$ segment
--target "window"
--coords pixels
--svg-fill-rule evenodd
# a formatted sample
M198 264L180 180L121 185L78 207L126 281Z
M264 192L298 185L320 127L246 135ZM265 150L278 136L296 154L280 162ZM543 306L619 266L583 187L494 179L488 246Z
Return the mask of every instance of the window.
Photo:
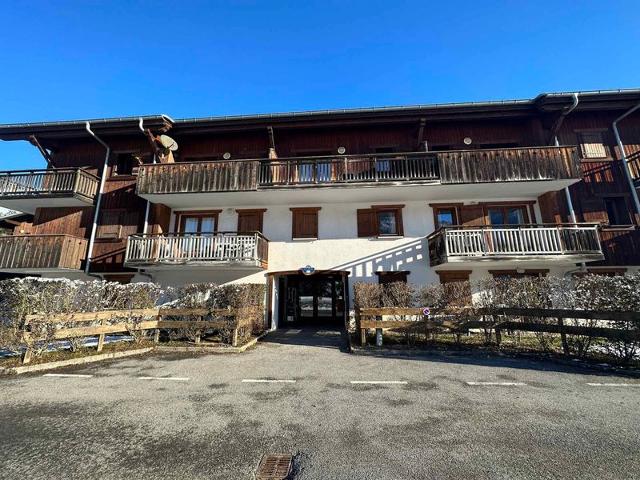
M402 211L403 205L391 205L389 206L373 206L369 209L360 209L357 211L358 237L391 236L403 236L403 232Z
M211 234L217 231L219 211L213 210L215 211L197 212L185 212L179 213L179 230L181 233L200 234Z
M379 272L374 272L378 277L379 284L383 285L393 283L399 282L403 283L407 283L407 277L410 272L406 271L394 271L396 272L387 271Z
M99 224L97 228L96 237L102 239L116 239L125 238L129 235L134 234L138 232L139 216L139 212L135 210L129 211L122 209L106 209L101 211Z
M263 215L266 209L245 209L241 210L236 210L238 214L238 222L237 231L242 233L259 232L263 232Z
M318 207L307 207L303 208L291 208L292 214L292 239L314 239L318 238L318 211L322 208Z
M610 225L629 225L632 223L630 217L628 208L624 197L608 197L604 199L605 207Z
M457 215L457 211L456 207L436 207L435 210L436 230L438 228L450 226L458 224Z
M603 132L599 131L593 132L583 132L578 134L579 139L581 146L582 154L584 158L606 158L607 154L603 139Z
M494 225L521 225L528 222L528 214L526 206L490 206L488 209L489 224Z
M112 175L116 176L129 175L133 175L135 170L141 162L141 159L139 155L134 153L128 152L130 153L120 153L116 154L115 163L112 171Z

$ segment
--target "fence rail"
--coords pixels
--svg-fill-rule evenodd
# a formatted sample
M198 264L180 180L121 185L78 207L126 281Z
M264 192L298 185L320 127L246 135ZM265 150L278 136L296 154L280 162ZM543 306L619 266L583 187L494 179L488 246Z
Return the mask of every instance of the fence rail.
M10 199L46 196L57 196L76 195L92 202L97 192L99 180L96 176L84 170L75 168L54 169L0 172L0 198Z
M380 332L380 340L384 330L410 328L414 330L420 329L427 334L442 329L456 333L465 332L472 328L479 328L496 331L496 339L499 345L502 331L519 331L557 333L563 335L586 335L614 340L640 341L640 312L630 311L592 311L568 309L538 308L505 308L501 307L485 308L463 307L432 310L429 315L425 315L422 308L408 307L383 307L381 308L361 308L356 310L357 325L360 330L362 346L367 344L367 331L372 328ZM636 326L630 329L575 325L564 325L564 319L602 320L630 322ZM552 318L557 323L541 323L540 318ZM527 321L514 321L504 317L519 317ZM411 319L398 319L398 317L411 317ZM383 318L392 316L393 320Z
M469 227L463 226L444 227L428 237L430 261L432 266L456 260L473 259L521 257L560 256L566 255L593 256L597 259L603 258L597 225L574 224L550 225L514 225Z
M231 332L231 346L237 346L242 329L251 328L252 324L250 310L254 307L246 307L237 309L173 308L156 308L121 310L109 310L94 312L83 312L56 314L33 314L25 316L23 338L27 348L22 358L22 363L29 363L32 357L32 345L43 339L31 330L34 325L49 325L54 327L52 338L56 340L93 336L98 336L97 350L102 351L106 334L138 332L148 330L155 330L154 342L159 342L159 330L190 329L196 331L196 343L200 342L200 336L206 329L225 329ZM76 324L99 322L99 325L77 326ZM190 317L192 320L173 320L177 317Z
M131 265L189 264L222 262L229 263L250 263L263 268L267 266L268 256L268 240L260 233L218 232L214 234L188 234L132 235L128 238L124 264Z

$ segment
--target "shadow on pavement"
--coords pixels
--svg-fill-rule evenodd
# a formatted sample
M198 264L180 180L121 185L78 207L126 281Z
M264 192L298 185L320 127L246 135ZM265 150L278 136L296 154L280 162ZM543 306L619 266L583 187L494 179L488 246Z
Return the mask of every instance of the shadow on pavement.
M303 327L297 328L279 329L271 332L261 339L261 343L268 343L288 345L311 346L334 349L337 349L345 353L350 352L346 333L343 329L310 327Z

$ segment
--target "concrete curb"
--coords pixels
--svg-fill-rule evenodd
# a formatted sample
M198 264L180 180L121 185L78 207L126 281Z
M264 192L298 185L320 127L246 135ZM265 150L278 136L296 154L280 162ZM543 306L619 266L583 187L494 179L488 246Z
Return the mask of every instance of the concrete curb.
M68 366L87 364L104 360L122 358L147 353L155 349L152 347L145 347L147 348L118 352L114 352L83 357L39 364L0 369L3 374L20 374L40 371L53 369Z
M163 352L184 352L207 353L241 353L253 346L269 332L267 331L256 337L240 347L222 347L190 346L184 347L158 346L126 351L101 354L71 359L32 365L28 365L8 368L0 367L0 375L14 375L47 370L69 366L86 364L110 359L114 359L138 355L154 351Z

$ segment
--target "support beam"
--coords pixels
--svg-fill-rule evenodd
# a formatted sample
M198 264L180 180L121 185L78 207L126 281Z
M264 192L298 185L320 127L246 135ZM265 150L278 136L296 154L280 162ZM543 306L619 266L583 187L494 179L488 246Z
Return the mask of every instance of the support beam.
M420 149L423 143L424 133L426 122L426 118L421 118L420 121L417 139L417 145L418 149Z
M39 151L47 163L48 168L49 167L53 167L53 161L49 152L41 145L39 141L35 135L31 135L29 138L30 143L36 147Z

